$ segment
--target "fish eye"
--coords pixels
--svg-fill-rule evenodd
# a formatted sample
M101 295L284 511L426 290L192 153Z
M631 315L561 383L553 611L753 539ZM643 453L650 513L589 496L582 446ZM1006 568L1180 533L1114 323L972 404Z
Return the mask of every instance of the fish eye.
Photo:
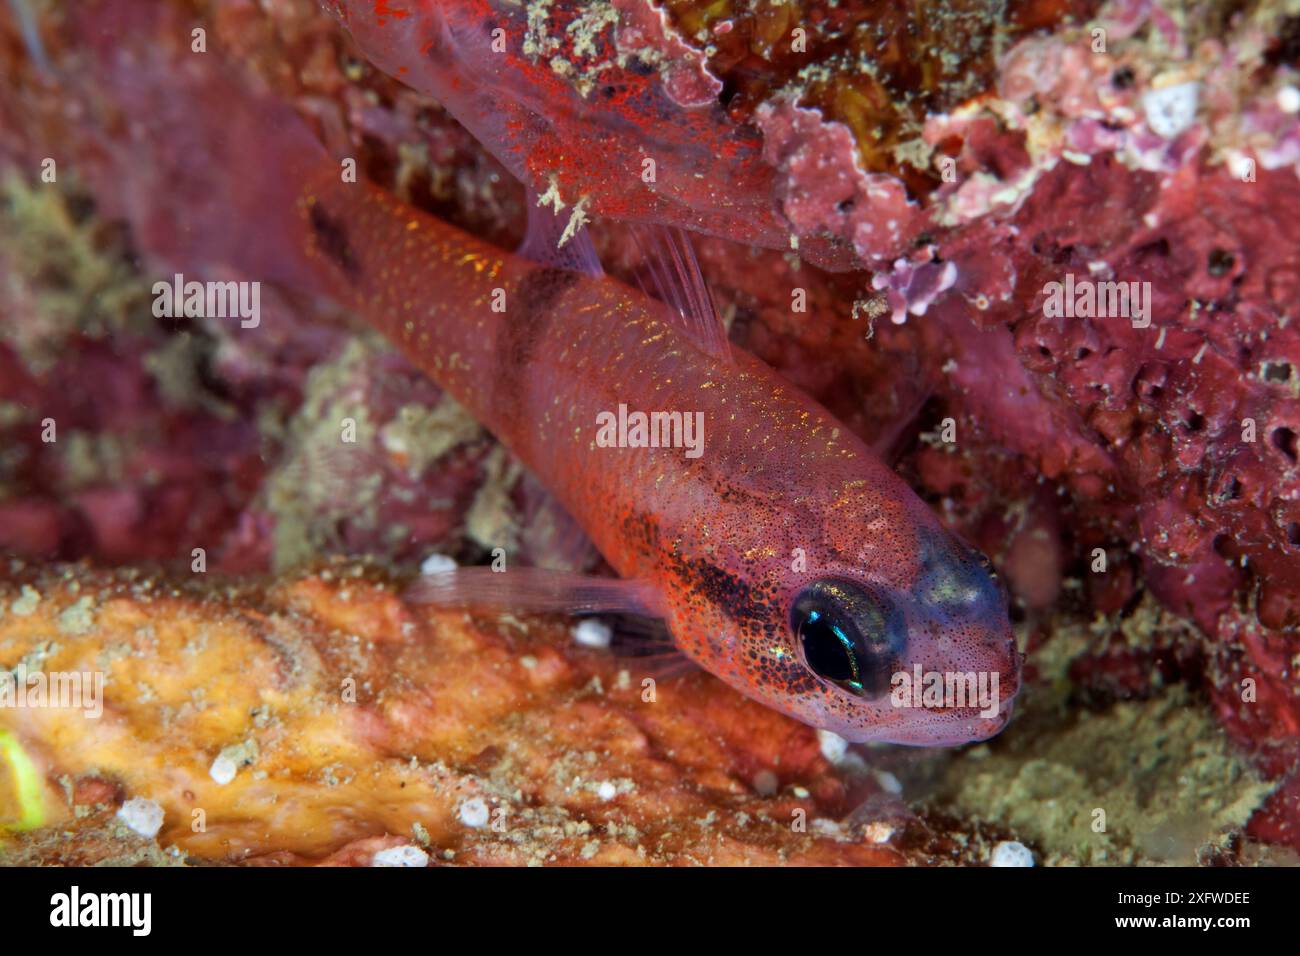
M906 641L904 628L888 602L856 583L838 579L823 579L808 585L795 597L790 614L790 624L805 663L819 678L860 697L874 698L888 690L892 671Z

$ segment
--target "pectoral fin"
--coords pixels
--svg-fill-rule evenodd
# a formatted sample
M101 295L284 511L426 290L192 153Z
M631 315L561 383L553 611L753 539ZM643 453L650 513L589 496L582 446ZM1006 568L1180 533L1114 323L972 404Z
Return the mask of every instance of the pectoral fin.
M632 614L647 617L662 617L663 613L657 590L647 582L576 574L530 567L510 568L500 571L487 567L465 567L421 576L406 589L404 596L409 602L434 606L508 610L518 613L603 614Z
M525 237L517 250L518 254L542 265L566 270L594 277L601 277L604 273L587 227L560 212L541 205L538 194L530 188L526 190L527 226Z

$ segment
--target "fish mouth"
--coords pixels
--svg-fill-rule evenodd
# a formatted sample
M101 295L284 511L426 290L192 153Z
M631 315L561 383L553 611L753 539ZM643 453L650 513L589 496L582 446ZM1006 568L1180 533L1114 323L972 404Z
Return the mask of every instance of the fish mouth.
M1017 653L1007 671L998 671L1000 688L997 712L986 715L981 707L949 707L935 706L926 708L925 713L937 718L920 722L891 742L906 746L955 747L985 741L1001 733L1010 722L1021 685L1020 674L1021 656Z
M1015 700L1014 692L1003 697L999 704L997 713L987 717L978 715L970 719L968 726L971 732L965 742L976 742L988 739L998 734L1009 724L1014 710Z
M1000 702L996 713L988 716L982 715L980 711L969 708L948 710L952 713L964 713L970 715L950 722L945 722L936 726L918 728L915 740L905 742L911 745L953 747L982 742L991 738L1002 732L1009 723L1014 709L1014 696L1005 696ZM944 713L942 709L936 708L931 713Z
M996 712L986 716L980 707L928 707L912 714L923 713L924 717L920 719L904 720L887 727L864 725L850 727L815 724L828 727L851 742L863 743L874 742L913 747L958 747L991 739L1007 727L1013 715L1018 681L1014 681L1012 693L1001 694Z

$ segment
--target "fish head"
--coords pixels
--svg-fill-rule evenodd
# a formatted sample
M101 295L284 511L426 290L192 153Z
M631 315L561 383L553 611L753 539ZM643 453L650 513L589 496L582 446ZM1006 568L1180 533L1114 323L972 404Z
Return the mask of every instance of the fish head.
M914 559L881 574L845 565L791 585L786 628L796 659L805 671L804 692L791 702L803 720L853 741L880 741L911 745L950 746L986 739L1000 732L1008 723L1019 684L1021 658L1008 617L1006 593L986 556L939 528L921 530Z
M1009 620L1007 595L987 557L943 529L917 498L911 515L890 515L890 547L851 548L844 539L854 531L838 513L834 533L819 535L823 547L807 547L806 560L791 562L782 557L797 549L770 549L774 556L759 568L750 563L747 581L712 575L713 608L693 603L691 618L674 624L674 631L697 629L682 645L708 648L694 655L701 664L748 695L803 722L855 742L876 741L918 746L953 746L986 739L1000 732L1010 720L1013 700L1019 688L1021 658Z

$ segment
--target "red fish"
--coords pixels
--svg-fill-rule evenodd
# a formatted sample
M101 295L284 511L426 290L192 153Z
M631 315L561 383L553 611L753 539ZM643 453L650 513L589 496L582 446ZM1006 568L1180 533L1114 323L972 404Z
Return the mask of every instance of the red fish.
M801 720L852 739L950 745L988 737L1005 726L1018 684L1019 661L1002 593L982 556L947 533L922 501L867 446L814 401L745 351L726 345L684 244L672 244L684 314L611 279L539 263L499 250L370 186L342 183L336 166L303 177L298 203L304 237L325 287L381 330L417 365L460 401L538 476L625 580L576 579L517 569L436 576L420 590L422 598L446 601L501 597L521 607L638 612L664 618L680 651L734 687ZM661 412L638 437L635 413Z
M346 179L293 112L242 102L234 91L207 91L202 98L222 103L221 128L239 132L203 147L241 192L227 201L235 225L259 223L250 235L231 230L251 271L320 290L354 309L478 418L545 484L623 579L578 578L519 568L465 570L428 579L414 591L428 601L501 600L523 609L635 612L663 619L681 652L741 692L807 723L854 740L946 746L986 738L1005 727L1019 683L1020 660L1007 615L1006 598L984 557L943 529L933 513L867 446L820 405L744 350L728 344L682 237L662 245L660 284L671 306L600 274L581 232L566 246L567 264L551 255L561 222L538 218L524 247L549 263L506 252L408 206L378 188ZM163 74L156 100L178 112L176 135L196 128L183 121L187 79ZM139 64L122 60L122 95L140 98L146 80Z

